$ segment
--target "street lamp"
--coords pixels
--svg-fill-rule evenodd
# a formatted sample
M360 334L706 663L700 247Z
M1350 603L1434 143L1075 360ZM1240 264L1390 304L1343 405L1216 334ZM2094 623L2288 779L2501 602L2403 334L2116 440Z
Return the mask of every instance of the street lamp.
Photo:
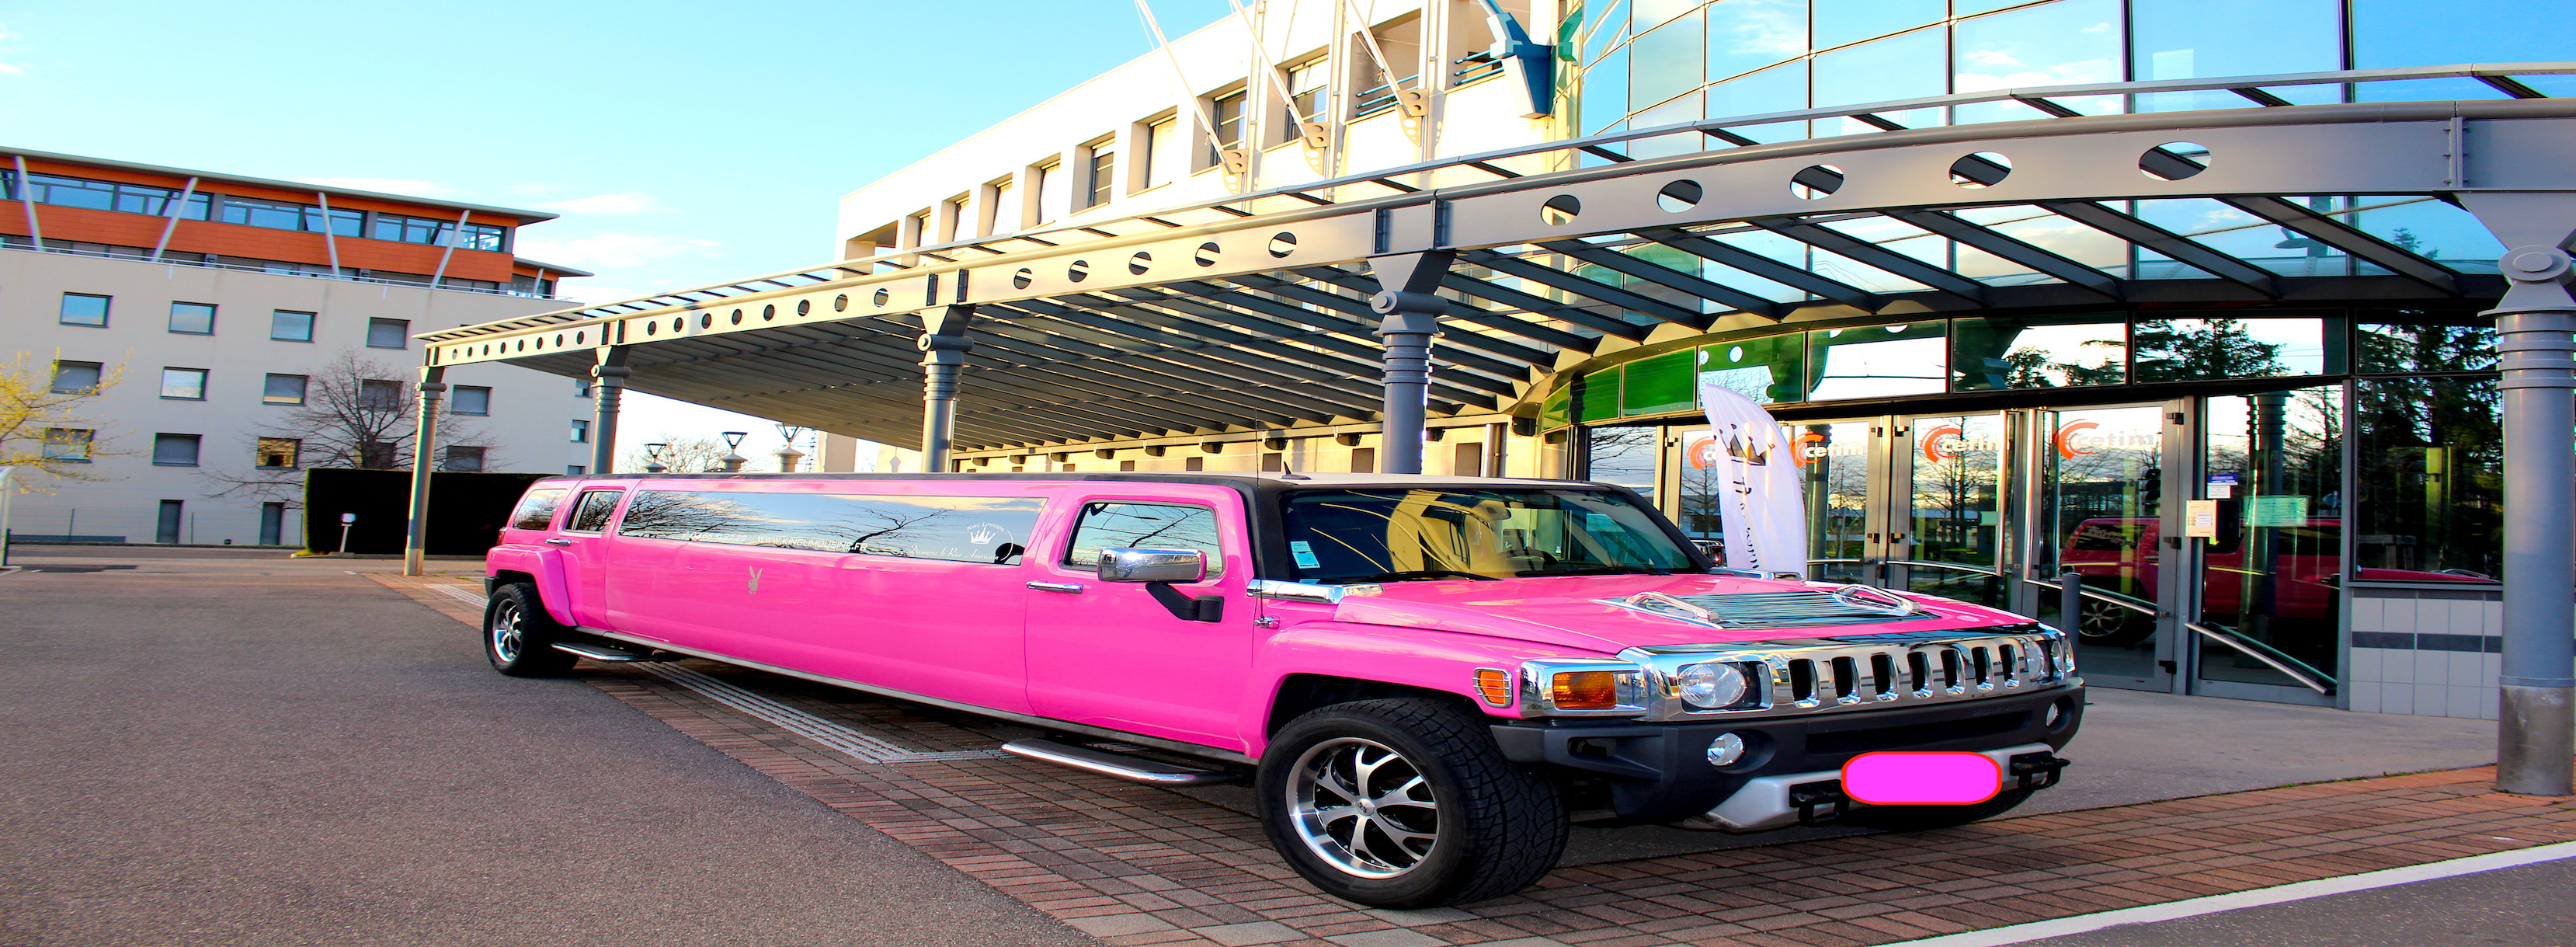
M726 431L721 433L729 452L719 460L722 472L738 473L749 459L737 453L740 443L748 436L748 432L738 431Z
M649 473L662 473L668 470L668 466L662 463L662 456L669 446L667 443L648 443L643 445L647 453L648 462L644 470Z
M783 444L774 454L779 460L779 471L783 473L795 473L798 463L805 455L796 449L794 442L803 433L804 429L781 422L777 425Z

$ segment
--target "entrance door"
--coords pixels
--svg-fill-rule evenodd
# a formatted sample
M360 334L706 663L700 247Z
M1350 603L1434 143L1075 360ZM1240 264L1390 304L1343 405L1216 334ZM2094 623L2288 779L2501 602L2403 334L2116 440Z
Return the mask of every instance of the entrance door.
M2176 668L2171 636L2164 632L2183 565L2162 537L2177 536L2178 503L2165 500L2174 465L2166 426L2179 405L2132 406L2052 409L2039 412L2031 441L2035 456L2030 579L2053 583L2063 571L2081 574L2084 593L2078 616L2061 616L2056 592L2039 588L2033 613L2071 631L2077 638L2079 667L2090 682L2117 687L2169 691Z
M1787 424L1805 495L1810 563L1809 580L1881 585L1880 565L1888 558L1889 515L1871 502L1885 493L1887 450L1883 442L1888 421L1881 419L1805 422Z
M1898 417L1890 425L1889 466L1888 533L1884 585L2005 609L2011 606L2003 540L2006 536L2003 499L2010 492L2012 447L2009 416L1999 413Z
M2339 385L2201 399L2201 484L2208 522L2184 543L2196 561L2198 604L2182 627L2191 649L2192 693L2326 705L2337 684L2342 550L2342 391Z
M165 544L175 544L181 542L183 518L184 501L176 500L160 500L156 527L155 542Z

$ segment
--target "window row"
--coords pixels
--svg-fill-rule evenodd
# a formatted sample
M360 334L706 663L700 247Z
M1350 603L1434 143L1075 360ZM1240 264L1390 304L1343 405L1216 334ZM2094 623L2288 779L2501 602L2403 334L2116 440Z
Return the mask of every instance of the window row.
M40 455L47 461L85 463L93 461L97 435L96 429L46 428ZM298 438L260 436L255 439L250 461L259 470L290 470L305 467L305 440ZM204 434L155 433L151 459L154 466L199 467L203 459ZM357 446L355 457L324 458L331 463L353 463L367 469L391 469L402 465L401 444L387 441L367 441ZM480 445L448 445L440 449L438 470L452 472L483 472L491 451Z
M261 404L298 407L317 402L326 407L371 412L407 412L412 409L406 384L395 380L360 379L353 392L314 392L311 376L268 372L264 377ZM66 394L98 394L105 376L106 366L99 362L56 360L53 367L51 392ZM161 369L159 397L166 400L207 400L210 369L166 366ZM449 412L456 415L489 416L492 400L491 386L460 386L450 388ZM576 432L575 441L586 440L586 431Z
M57 322L64 325L105 328L109 325L113 304L113 296L66 292L62 296ZM174 301L169 304L167 331L176 334L214 335L218 308L216 304ZM318 314L311 312L280 309L271 311L269 339L282 341L313 342ZM406 349L410 338L408 319L369 318L367 328L366 346L371 348Z
M446 247L452 239L457 248L497 252L506 251L509 227L355 210L197 192L182 197L183 191L152 186L34 173L27 175L26 197L21 197L15 171L0 171L0 195L9 200L29 199L35 203L160 216L173 216L185 219L306 232Z

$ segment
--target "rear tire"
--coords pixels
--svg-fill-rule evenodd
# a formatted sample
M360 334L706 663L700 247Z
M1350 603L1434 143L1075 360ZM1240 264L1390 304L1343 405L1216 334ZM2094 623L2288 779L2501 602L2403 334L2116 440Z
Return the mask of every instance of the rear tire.
M2033 790L2015 788L2003 791L1985 802L1967 805L1921 805L1860 807L1845 815L1840 821L1863 827L1893 832L1913 832L1955 827L1998 816L2018 806L2033 795Z
M548 677L564 675L578 659L574 655L553 649L551 644L565 638L570 630L547 614L534 584L515 583L499 587L489 598L483 622L482 645L488 661L501 674L516 677Z
M1333 896L1377 908L1420 909L1501 897L1522 890L1555 866L1566 840L1568 814L1553 782L1504 758L1477 714L1430 698L1396 698L1337 704L1302 715L1282 729L1264 755L1254 782L1268 836L1287 862L1309 881Z

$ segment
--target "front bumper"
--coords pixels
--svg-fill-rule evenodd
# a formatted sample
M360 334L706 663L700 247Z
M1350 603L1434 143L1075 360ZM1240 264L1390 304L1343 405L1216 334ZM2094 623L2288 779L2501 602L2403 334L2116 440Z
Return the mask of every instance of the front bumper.
M1875 751L2026 751L2034 746L2061 750L2080 728L2085 694L2081 682L2024 694L1901 709L1704 723L1646 724L1583 720L1525 720L1490 727L1504 755L1515 762L1553 766L1574 775L1602 779L1608 786L1615 824L1668 822L1708 814L1758 780L1787 785L1812 781L1817 773L1837 773L1852 757ZM1711 765L1704 754L1712 740L1732 731L1747 743L1743 757L1724 768Z

